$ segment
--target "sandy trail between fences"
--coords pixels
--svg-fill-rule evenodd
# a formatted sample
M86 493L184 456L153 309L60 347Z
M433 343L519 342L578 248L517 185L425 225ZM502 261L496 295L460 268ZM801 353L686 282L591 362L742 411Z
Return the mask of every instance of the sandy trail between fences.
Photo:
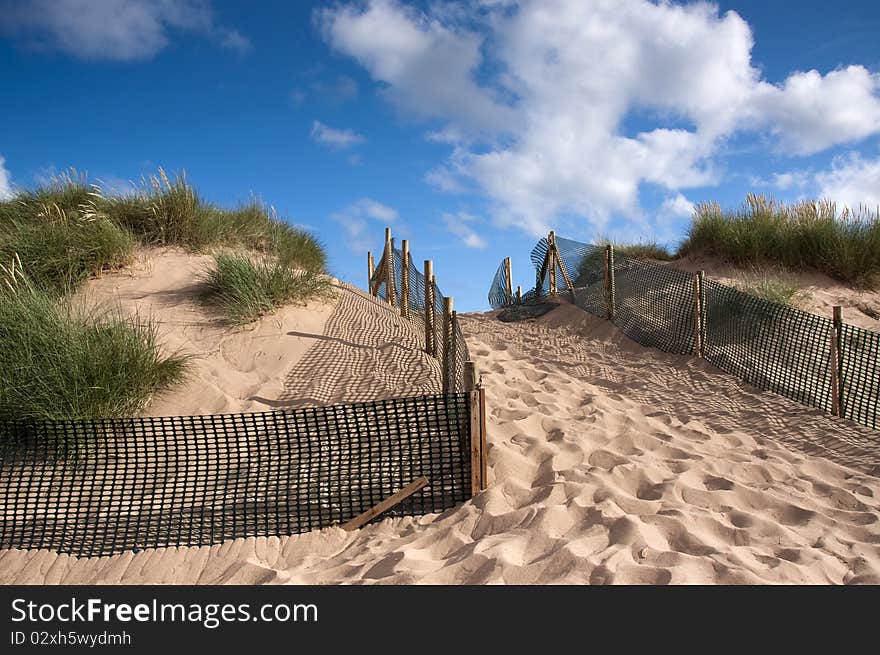
M877 433L747 386L693 358L668 355L633 344L608 323L565 305L539 320L503 325L490 314L462 316L460 322L487 389L490 488L468 503L439 515L384 520L353 534L334 528L292 537L241 539L210 547L159 549L86 560L42 551L7 551L0 555L0 581L7 583L636 583L880 583L880 487Z

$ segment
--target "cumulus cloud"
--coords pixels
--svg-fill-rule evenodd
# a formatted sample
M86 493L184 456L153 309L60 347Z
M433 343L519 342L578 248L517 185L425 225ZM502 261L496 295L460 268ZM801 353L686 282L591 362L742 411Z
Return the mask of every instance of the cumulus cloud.
M817 173L815 177L819 197L833 200L840 206L845 205L853 209L864 206L873 211L877 211L880 206L880 157L868 160L857 153L852 153L847 156L838 157L833 160L830 169Z
M473 224L478 221L477 217L465 212L458 212L456 213L444 213L442 218L446 227L447 231L459 238L462 244L466 247L476 249L485 249L488 245L487 241L473 229Z
M349 129L340 129L332 128L316 120L314 120L310 134L312 139L317 142L326 145L332 149L337 150L343 150L366 141L366 138Z
M176 30L200 34L214 40L222 47L241 53L250 51L251 45L248 39L235 30L216 24L209 2L205 0L12 0L0 16L0 32L14 36L37 48L62 51L82 59L139 60L152 58L169 44L171 31Z
M0 200L6 200L12 197L13 193L9 172L5 166L5 158L0 154Z
M375 237L371 225L371 221L386 226L398 224L399 214L397 210L376 200L364 197L350 204L342 210L331 215L332 219L342 227L345 233L347 246L354 252L361 253L370 249L371 245L375 245Z
M465 11L470 5L430 3L424 12L395 0L370 0L321 10L316 15L324 37L334 49L357 60L381 87L380 92L404 114L433 120L428 139L450 145L449 157L425 178L443 191L457 191L475 184L490 200L496 224L517 226L535 235L545 232L550 224L602 229L613 214L631 219L642 216L638 191L643 183L656 184L676 198L681 191L722 181L718 159L725 141L739 133L767 133L779 150L798 157L880 133L880 101L877 75L858 65L829 72L794 72L778 85L764 80L750 58L754 39L748 24L735 12L721 13L716 5L704 2L682 5L644 0L535 0L481 3L481 11Z

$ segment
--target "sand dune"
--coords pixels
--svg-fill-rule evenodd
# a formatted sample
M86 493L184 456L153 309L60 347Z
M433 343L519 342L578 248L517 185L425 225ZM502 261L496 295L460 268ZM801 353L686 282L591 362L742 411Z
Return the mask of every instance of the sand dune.
M880 473L876 433L747 386L693 358L673 356L640 347L619 334L613 326L567 305L536 321L503 325L490 314L461 316L470 351L482 371L488 398L490 488L459 508L434 516L383 520L353 534L335 528L292 537L238 540L211 547L152 550L90 560L33 551L4 551L0 557L0 582L14 583L526 583L880 583ZM315 349L337 342L318 340Z

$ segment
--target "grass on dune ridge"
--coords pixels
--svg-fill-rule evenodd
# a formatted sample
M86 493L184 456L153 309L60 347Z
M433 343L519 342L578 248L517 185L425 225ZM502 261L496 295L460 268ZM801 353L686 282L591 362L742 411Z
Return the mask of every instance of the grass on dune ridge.
M62 293L72 290L91 275L129 264L136 244L177 246L199 253L220 246L245 248L274 257L284 265L322 273L326 263L325 251L313 236L280 220L271 209L256 199L237 208L226 209L203 200L182 175L171 178L160 168L157 175L143 179L129 194L107 193L98 185L90 185L86 177L71 170L36 190L25 190L0 203L0 259L6 261L18 254L36 285L47 290Z
M277 261L260 261L249 255L238 253L222 253L214 256L213 265L204 272L203 279L206 289L203 299L205 303L217 307L228 322L233 325L242 325L252 321L282 305L298 302L303 302L316 297L328 297L332 292L327 278L310 271L293 270Z
M252 252L263 263L236 279L227 262L215 297L236 323L251 321L278 304L300 300L324 292L325 251L311 234L280 221L273 211L257 199L231 210L204 201L182 175L170 178L160 169L157 175L141 181L130 193L108 193L73 170L34 190L22 190L0 204L0 419L37 417L59 419L136 415L152 397L185 378L188 360L179 354L162 355L153 322L110 312L96 314L73 302L72 294L90 276L130 264L137 245L178 246L197 253L228 247Z
M60 299L31 283L21 269L20 262L13 258L11 265L0 264L0 419L60 419L128 416L137 414L153 396L184 379L187 369L187 358L178 354L162 355L158 347L156 330L152 322L110 313L96 314L65 299Z
M718 256L735 264L777 264L794 269L814 269L842 281L861 287L876 287L880 282L880 210L862 209L856 212L846 208L838 212L835 203L828 201L803 201L786 204L751 193L742 207L735 211L725 211L716 203L705 203L697 206L687 237L679 249L679 255L702 253Z

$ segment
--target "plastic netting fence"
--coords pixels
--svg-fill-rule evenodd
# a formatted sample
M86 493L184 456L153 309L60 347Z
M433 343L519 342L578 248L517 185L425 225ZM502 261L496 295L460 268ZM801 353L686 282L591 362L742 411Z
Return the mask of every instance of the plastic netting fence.
M831 342L835 334L833 320L755 297L736 289L704 278L700 305L702 354L707 361L753 385L830 413L833 409ZM697 347L694 274L668 266L614 252L610 268L606 265L606 248L556 237L557 251L572 281L571 298L576 305L594 315L611 318L633 341L671 353L692 354ZM880 334L842 323L837 337L840 414L844 417L874 428L880 428ZM535 289L524 295L522 302L533 302L549 294L548 276L541 277L541 270L550 242L542 237L530 254L537 273ZM513 303L497 291L507 284L501 266L490 289L490 302L495 310ZM566 286L557 280L560 293ZM609 300L608 283L613 290Z
M843 323L841 327L839 352L840 356L841 413L844 417L873 428L880 428L880 334Z
M704 280L705 343L704 358L719 368L761 389L773 391L804 404L830 412L832 408L830 354L833 325L832 320L780 304L764 300L710 280Z
M430 331L437 356L441 367L448 367L451 391L465 391L465 364L470 358L465 340L457 322L454 322L451 328L447 325L448 334L444 335L443 312L444 297L440 290L436 283L433 287L433 319ZM407 267L409 320L416 328L424 343L426 332L426 288L424 275L409 261ZM389 290L394 294L395 307L399 307L402 300L403 278L404 273L402 252L394 248L393 253L394 289L388 289L384 267L377 267L371 284L379 283L378 297L385 301L389 301ZM448 339L450 346L450 357L446 361L442 356L444 338Z
M87 421L25 421L0 425L0 548L44 548L82 556L97 556L150 547L206 545L240 537L286 535L321 528L353 518L423 475L430 484L394 508L390 514L407 515L441 511L471 497L469 394L450 394L311 408L280 412L182 417L110 419Z

